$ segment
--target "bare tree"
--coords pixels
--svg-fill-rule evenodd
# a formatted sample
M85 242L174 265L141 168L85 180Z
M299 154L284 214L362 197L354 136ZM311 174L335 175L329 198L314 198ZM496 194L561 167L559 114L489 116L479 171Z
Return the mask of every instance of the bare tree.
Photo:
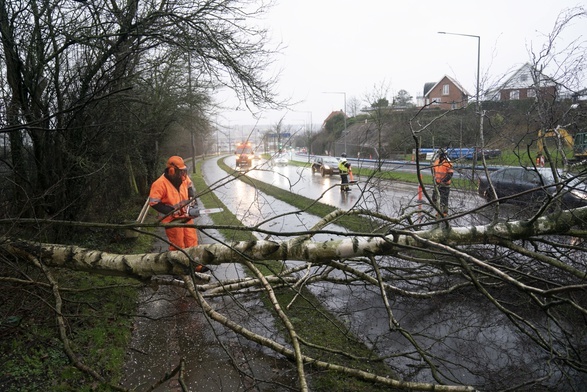
M263 70L271 64L265 30L246 25L245 18L254 18L265 11L266 4L237 1L214 1L194 3L181 0L163 3L54 1L42 3L23 0L0 3L0 22L2 38L3 76L7 82L3 97L6 122L1 131L9 134L13 191L12 211L32 217L52 216L70 219L83 218L95 203L113 206L132 196L135 191L136 176L143 185L153 178L160 156L151 152L168 137L169 130L183 118L201 117L210 105L209 92L220 85L232 87L244 104L276 104L271 88L273 80L262 76ZM93 200L107 188L110 197ZM197 127L197 131L204 135L208 127Z
M394 214L367 207L365 198L381 195L369 177L359 202L348 210L334 209L300 230L282 231L280 223L309 217L319 200L304 201L300 194L293 198L293 211L271 211L270 219L260 219L246 226L199 226L200 230L214 236L217 242L180 251L131 255L116 254L70 245L20 239L7 229L0 239L0 259L5 272L0 281L23 292L35 287L50 289L51 306L63 346L70 362L96 380L117 389L124 389L83 360L83 355L70 344L70 329L76 325L63 310L62 295L71 288L55 277L62 271L71 270L124 277L144 285L177 285L200 306L207 318L248 341L292 362L298 390L310 390L312 375L332 371L346 380L361 379L373 386L403 390L461 391L470 390L581 390L587 381L586 363L587 259L585 250L587 207L561 210L557 202L563 194L559 192L531 211L514 210L515 219L493 212L507 200L496 200L480 206L470 204L474 190L464 188L447 218L435 220L433 211L412 200ZM247 223L254 210L269 206L261 182L253 182L253 175L228 174L201 192L206 193L233 186L230 193L250 196L251 205L238 217ZM253 313L246 300L261 297L273 313L274 326L260 330L218 309L215 297L235 300L248 314ZM108 229L161 227L156 223L117 225L75 222L4 219L0 223L5 227L43 224ZM194 265L239 265L248 276L215 281L194 272ZM323 324L343 332L346 339L342 345L310 332ZM256 240L235 241L214 234L214 229L256 233ZM367 354L357 354L349 349L351 340L362 340L371 348ZM411 127L414 136L435 125L435 120L420 125L417 111ZM326 316L300 323L293 310ZM181 362L173 373L161 368L161 379L181 372ZM170 275L181 275L182 282L161 279ZM338 324L319 304L345 322ZM385 96L378 93L374 102ZM385 364L377 369L373 363Z
M384 135L393 131L389 129L389 123L386 119L389 115L391 108L389 105L389 100L387 99L390 89L389 83L382 81L379 85L375 85L372 92L366 94L365 100L371 103L370 112L370 117L373 124L374 124L377 137L376 140L377 151L379 151L378 157L379 161L383 150L389 147Z
M347 103L347 107L349 114L350 117L356 117L359 113L361 109L361 100L355 96L351 96L348 100Z

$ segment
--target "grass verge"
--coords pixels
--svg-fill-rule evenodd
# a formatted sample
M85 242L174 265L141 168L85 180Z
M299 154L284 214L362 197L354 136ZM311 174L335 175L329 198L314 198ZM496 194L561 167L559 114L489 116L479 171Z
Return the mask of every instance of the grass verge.
M44 275L27 263L20 263L0 254L0 276L15 279L2 282L0 295L0 390L7 392L38 391L112 391L109 386L100 383L74 366L66 355L56 327L53 292ZM126 349L130 341L134 314L136 309L137 288L141 285L133 280L52 268L51 272L58 282L63 306L62 312L67 324L67 335L74 353L81 361L115 384L123 378ZM143 253L152 250L152 237L144 235L128 240L123 231L107 230L79 229L68 236L69 243L115 253ZM137 199L123 206L107 219L114 221L127 221L134 219L145 201ZM29 279L25 285L18 282L24 279Z
M27 391L111 391L110 387L98 382L87 374L74 367L65 353L56 328L54 304L51 287L45 285L46 280L40 272L25 265L10 263L10 272L7 265L2 266L2 276L22 277L23 270L33 284L4 286L0 298L2 313L0 321L0 390L8 392ZM135 313L138 283L125 279L64 270L53 270L53 276L58 279L63 306L62 313L66 320L68 337L73 352L81 361L115 384L121 380L124 368L126 348L130 341L133 318L128 316Z

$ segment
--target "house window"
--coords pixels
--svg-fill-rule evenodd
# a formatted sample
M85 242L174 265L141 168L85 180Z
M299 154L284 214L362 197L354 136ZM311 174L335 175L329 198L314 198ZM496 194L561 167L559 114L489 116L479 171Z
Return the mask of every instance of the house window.
M526 82L528 79L528 74L526 73L524 73L520 75L520 81L522 82Z
M527 97L530 98L535 98L536 96L536 90L533 88L531 88L527 90Z
M450 85L447 84L443 85L442 90L442 94L445 95L449 95L449 86Z
M453 101L451 104L451 109L453 110L457 109L457 103Z
M432 101L432 105L439 105L441 103L440 98L433 98Z
M512 100L519 100L519 90L512 90L511 92L510 90L509 99Z

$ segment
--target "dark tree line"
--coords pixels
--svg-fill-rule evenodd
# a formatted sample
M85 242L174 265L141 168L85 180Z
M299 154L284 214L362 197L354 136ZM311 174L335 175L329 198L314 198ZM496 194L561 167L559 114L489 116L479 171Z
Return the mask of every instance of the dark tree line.
M244 17L251 18L264 12L264 6L244 1L174 1L168 2L110 1L0 1L0 14L2 93L2 121L0 132L8 135L2 198L12 202L5 204L3 215L42 218L46 217L73 220L86 218L94 205L98 212L114 208L138 193L144 194L149 182L160 173L161 146L169 145L177 150L178 133L193 134L192 140L203 140L209 131L206 115L213 108L212 93L219 87L232 87L245 104L273 103L272 82L261 75L268 63L265 30L245 26ZM207 146L194 142L195 154L201 154Z

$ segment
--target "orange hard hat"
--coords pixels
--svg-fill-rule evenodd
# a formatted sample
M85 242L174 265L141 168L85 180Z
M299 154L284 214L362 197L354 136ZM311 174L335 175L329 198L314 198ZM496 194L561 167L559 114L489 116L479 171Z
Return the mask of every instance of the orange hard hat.
M167 167L175 167L179 169L179 170L183 170L187 169L187 167L184 162L184 161L181 157L177 156L172 156L168 159L167 163Z

